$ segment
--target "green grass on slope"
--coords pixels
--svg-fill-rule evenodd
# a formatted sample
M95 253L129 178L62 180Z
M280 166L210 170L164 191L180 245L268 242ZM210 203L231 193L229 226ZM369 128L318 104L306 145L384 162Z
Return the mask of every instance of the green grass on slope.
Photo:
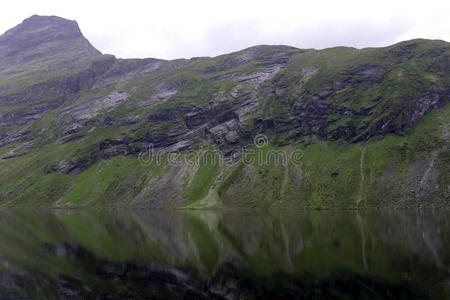
M249 165L240 164L237 168L231 169L219 189L219 196L225 207L255 207L264 203L263 207L330 208L400 207L449 207L450 203L447 189L450 182L448 174L449 166L448 141L450 104L441 109L431 112L417 124L411 134L404 136L388 135L380 140L374 139L366 143L340 145L330 142L316 142L306 146L301 144L296 148L304 153L300 164L295 165L291 163L287 168L274 163ZM437 176L437 188L425 181L431 176ZM267 149L287 151L288 148L271 147ZM288 181L283 184L283 173L289 174Z
M201 199L207 195L219 172L219 164L220 166L219 156L220 154L213 151L207 151L206 153L198 152L198 169L191 183L186 188L185 196L188 201L193 201Z
M358 145L353 145L339 146L333 143L327 142L310 145L303 148L304 154L302 169L304 173L298 195L301 199L307 203L307 207L312 208L346 207L354 207L357 200L356 198L356 192L360 183L359 164L362 151Z
M68 205L69 206L83 206L87 205L94 206L125 206L131 203L140 191L145 188L149 180L161 173L161 169L155 164L151 166L144 166L134 157L127 157L119 156L112 159L102 161L96 164L84 172L74 177L73 182L73 186L57 204L60 206Z

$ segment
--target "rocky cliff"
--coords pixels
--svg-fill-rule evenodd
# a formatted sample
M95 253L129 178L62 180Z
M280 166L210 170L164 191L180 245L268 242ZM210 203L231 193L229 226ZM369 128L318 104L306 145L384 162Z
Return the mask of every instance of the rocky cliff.
M0 37L0 200L3 205L142 207L284 207L307 208L356 207L449 207L449 149L450 43L434 40L412 40L381 48L358 49L342 47L321 50L301 49L285 46L258 46L222 56L174 60L144 59L121 59L99 53L83 36L76 22L56 17L33 16Z

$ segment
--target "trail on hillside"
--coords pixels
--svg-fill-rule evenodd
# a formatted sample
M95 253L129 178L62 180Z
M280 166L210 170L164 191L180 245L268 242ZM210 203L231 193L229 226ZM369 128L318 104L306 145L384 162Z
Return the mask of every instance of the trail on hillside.
M289 179L289 169L292 152L293 150L289 148L285 149L287 157L286 162L286 163L284 167L284 174L281 191L280 196L280 200L283 195L284 195Z
M357 205L359 205L362 200L363 188L364 183L365 179L364 170L364 163L366 147L363 147L361 152L360 167L360 185L358 197L357 201Z
M422 188L423 185L426 180L427 180L428 176L434 165L435 160L437 155L437 152L433 152L431 156L431 159L429 164L425 172L424 173L423 177L421 179L419 187Z

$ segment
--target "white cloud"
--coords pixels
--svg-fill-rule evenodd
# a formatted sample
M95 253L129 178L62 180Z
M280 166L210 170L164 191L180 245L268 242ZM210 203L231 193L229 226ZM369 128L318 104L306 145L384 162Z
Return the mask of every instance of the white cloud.
M120 57L141 57L174 58L198 56L212 56L238 50L258 44L284 44L304 48L323 48L341 45L358 47L383 46L406 39L420 37L450 40L450 5L445 1L430 0L425 2L383 0L370 2L364 1L293 1L283 0L273 1L261 0L257 1L231 0L226 1L204 0L180 1L173 0L157 1L127 1L82 0L74 2L49 0L33 1L16 0L3 5L0 15L0 31L5 31L33 14L54 15L77 20L84 34L94 46L105 53L110 53Z

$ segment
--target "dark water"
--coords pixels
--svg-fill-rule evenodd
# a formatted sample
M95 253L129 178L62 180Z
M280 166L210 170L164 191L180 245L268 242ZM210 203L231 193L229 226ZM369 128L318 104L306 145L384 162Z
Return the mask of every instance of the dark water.
M0 212L0 298L67 299L115 298L212 299L304 299L354 298L373 299L450 299L450 212L443 211L433 212L390 211L374 212L277 212L233 211L216 212L206 211L170 212L156 211L48 211L15 210Z

